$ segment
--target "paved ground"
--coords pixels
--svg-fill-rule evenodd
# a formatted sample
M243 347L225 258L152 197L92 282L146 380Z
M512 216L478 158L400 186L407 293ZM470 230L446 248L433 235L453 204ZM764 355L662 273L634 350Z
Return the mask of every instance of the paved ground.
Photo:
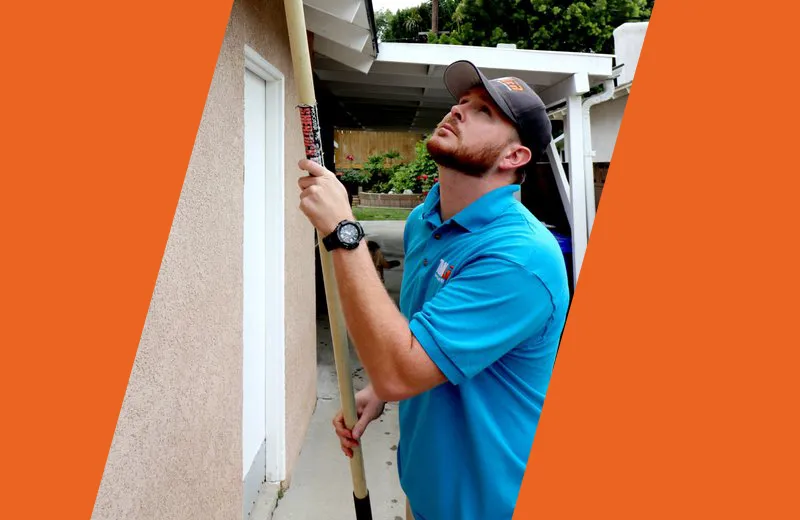
M327 316L318 320L318 393L317 406L289 488L278 502L272 520L350 520L354 519L353 490L349 462L340 449L331 425L331 420L340 407L338 386ZM405 520L405 498L400 487L396 470L396 449L399 435L396 403L388 403L383 417L370 425L365 434L362 445L367 483L370 493L374 520ZM379 242L388 260L401 260L401 266L385 272L386 285L390 295L397 301L402 277L402 237L404 221L362 222L369 239ZM367 384L357 357L351 346L351 363L354 373L353 382L356 392Z

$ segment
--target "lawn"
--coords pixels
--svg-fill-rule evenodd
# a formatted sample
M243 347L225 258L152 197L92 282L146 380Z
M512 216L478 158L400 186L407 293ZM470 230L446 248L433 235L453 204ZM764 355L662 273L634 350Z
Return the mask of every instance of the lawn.
M364 221L395 220L406 220L411 211L410 209L392 208L354 207L353 209L354 215L357 220Z

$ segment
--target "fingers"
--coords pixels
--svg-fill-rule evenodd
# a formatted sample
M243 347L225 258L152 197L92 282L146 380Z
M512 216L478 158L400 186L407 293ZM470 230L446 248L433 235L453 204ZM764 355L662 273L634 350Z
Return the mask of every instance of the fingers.
M300 169L306 171L313 177L320 177L328 175L333 175L333 173L328 170L324 167L316 162L308 159L303 159L299 161L298 165Z
M310 187L316 185L321 180L317 177L307 176L303 176L298 179L298 185L301 190L306 190Z
M315 185L311 185L306 188L303 188L303 190L300 195L300 200L304 199L309 196L319 192L319 186Z
M298 180L299 187L303 190L317 183L320 178L328 176L336 177L331 171L314 161L307 159L303 159L299 161L298 165L301 170L307 171L310 175L301 177Z
M341 437L348 438L352 437L350 430L345 426L343 415L341 411L334 417L332 423L334 428L337 435Z
M343 449L351 449L359 446L359 442L354 438L352 433L345 425L342 413L340 411L333 420L332 422L336 435L340 438L340 443Z

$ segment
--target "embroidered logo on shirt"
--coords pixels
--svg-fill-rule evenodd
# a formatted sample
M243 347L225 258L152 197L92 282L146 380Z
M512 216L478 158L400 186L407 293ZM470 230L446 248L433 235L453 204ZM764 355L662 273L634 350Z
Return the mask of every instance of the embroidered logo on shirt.
M440 259L439 265L437 269L435 274L437 279L440 283L444 283L450 276L455 266L448 264L444 259Z

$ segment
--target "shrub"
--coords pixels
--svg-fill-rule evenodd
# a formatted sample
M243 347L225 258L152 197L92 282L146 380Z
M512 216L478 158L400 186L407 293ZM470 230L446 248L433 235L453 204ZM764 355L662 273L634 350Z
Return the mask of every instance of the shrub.
M396 171L392 180L393 189L400 194L406 189L410 189L415 193L419 193L423 191L428 191L438 180L438 167L429 154L426 147L427 139L422 139L416 143L415 150L416 154L415 159L403 168Z
M402 193L406 190L410 190L413 192L418 192L420 188L419 182L416 180L416 176L413 171L409 168L409 165L404 165L395 171L390 181L391 190L392 190L396 193Z
M369 157L363 166L363 170L368 176L366 181L361 184L365 191L380 193L385 193L391 190L391 180L397 170L404 166L401 162L393 162L394 159L402 159L400 155L397 151L391 151L381 154L376 154Z
M343 169L340 179L344 183L349 183L357 185L361 185L369 181L369 173L356 169Z

